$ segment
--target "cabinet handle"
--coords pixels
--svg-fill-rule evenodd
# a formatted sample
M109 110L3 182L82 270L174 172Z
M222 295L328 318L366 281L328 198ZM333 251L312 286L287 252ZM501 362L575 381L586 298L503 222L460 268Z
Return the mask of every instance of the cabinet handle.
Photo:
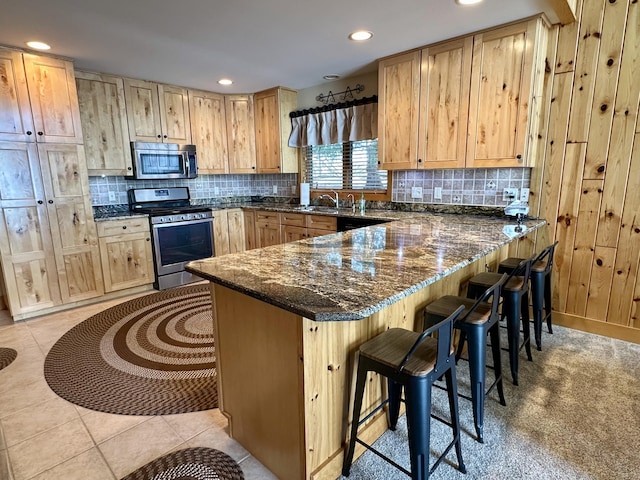
M131 171L132 169L132 167L127 167L127 170Z
M122 229L126 230L127 228L127 226L125 225L121 227L123 228Z
M422 163L422 159L418 159L418 163Z
M38 200L37 203L41 205L43 204L43 201L42 200Z
M149 242L150 241L150 237L146 237L146 241Z
M255 170L257 168L255 166L251 166L253 167L251 168Z
M40 137L41 135L42 137L43 133L42 131L38 131L37 133Z
M166 135L164 135L163 138L168 138L168 136Z
M49 205L50 204L53 204L54 203L53 200L48 200Z
M157 138L161 138L163 137L159 134L158 133Z
M33 132L31 131L27 131L26 134L30 136L30 134L31 136Z
M522 156L521 154L517 154L516 157L516 159L520 162L522 162Z

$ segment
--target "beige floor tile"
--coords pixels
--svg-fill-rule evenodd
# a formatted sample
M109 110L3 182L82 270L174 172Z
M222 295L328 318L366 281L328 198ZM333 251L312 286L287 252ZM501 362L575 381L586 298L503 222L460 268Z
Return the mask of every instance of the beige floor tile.
M97 445L150 419L152 417L146 416L141 416L119 415L93 411L89 410L87 414L82 416L82 420Z
M13 478L9 465L8 455L6 450L0 448L0 479L5 480L13 480Z
M4 347L12 348L18 351L23 348L29 348L27 347L37 346L37 342L26 325L14 325L16 326L4 327L0 330L0 344Z
M183 442L174 430L160 417L153 417L147 421L132 428L100 444L99 448L112 471L119 478L128 474L152 460L167 453Z
M76 409L67 402L59 398L54 398L42 403L25 408L11 415L5 417L1 420L6 442L9 447L13 446L43 432L73 420L80 418Z
M231 457L238 463L250 455L248 451L234 439L230 438L226 431L215 428L211 428L198 435L187 442L190 447L204 447L216 449L222 451Z
M31 480L113 480L116 478L111 471L104 460L98 449L95 447L63 463L32 478Z
M220 413L219 409L213 409L204 411L181 414L163 416L164 420L180 435L182 439L186 441L210 428L217 428L223 431L227 426L228 422L226 418Z
M94 446L92 440L81 421L77 419L42 433L8 449L10 461L14 472L15 480L26 480L74 457Z
M24 408L42 403L46 401L57 397L55 393L50 389L43 375L42 379L30 384L20 384L10 389L0 391L0 418L3 418L16 412Z
M270 471L265 467L256 459L252 455L239 463L240 466L243 471L244 476L246 480L278 480L278 478Z
M45 357L38 346L35 345L27 348L17 350L18 353L16 359L7 367L0 371L0 385L5 389L11 389L19 385L31 384L43 378L43 370Z

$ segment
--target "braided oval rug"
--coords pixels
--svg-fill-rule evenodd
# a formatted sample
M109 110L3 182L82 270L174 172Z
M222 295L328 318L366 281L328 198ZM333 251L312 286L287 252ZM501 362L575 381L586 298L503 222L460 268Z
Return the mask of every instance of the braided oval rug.
M1 370L11 364L17 357L17 351L13 349L9 348L0 348L0 370Z
M119 304L89 318L65 333L51 349L45 360L44 373L49 386L61 397L73 403L89 409L110 413L136 415L158 415L182 413L209 409L217 407L216 368L210 293L208 285L195 285L162 291L144 296Z

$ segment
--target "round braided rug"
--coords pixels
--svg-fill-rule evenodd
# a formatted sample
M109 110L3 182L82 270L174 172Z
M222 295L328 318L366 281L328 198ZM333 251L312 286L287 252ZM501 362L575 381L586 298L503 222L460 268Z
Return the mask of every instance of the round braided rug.
M206 448L190 448L168 454L149 463L120 480L243 480L244 476L240 466L229 456L218 450Z
M44 373L49 386L60 396L76 405L103 412L136 415L157 415L183 413L215 408L217 404L216 369L210 294L208 285L196 285L162 291L119 304L91 317L65 333L52 347L45 360Z
M17 357L17 351L13 349L9 348L0 348L0 370L1 370L11 364Z

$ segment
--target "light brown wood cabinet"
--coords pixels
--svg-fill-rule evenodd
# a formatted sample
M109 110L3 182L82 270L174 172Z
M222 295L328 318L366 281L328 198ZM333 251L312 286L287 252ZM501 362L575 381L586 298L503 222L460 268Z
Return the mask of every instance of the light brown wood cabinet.
M256 157L253 95L225 95L225 105L226 115L229 173L256 173Z
M538 73L545 59L540 53L546 50L546 25L542 17L482 32L475 35L437 44L384 59L379 62L379 156L381 168L389 170L428 168L495 167L532 166L533 159L527 154L529 131L536 126L535 111L529 108L542 87Z
M214 249L215 256L219 256L231 253L237 253L245 250L245 225L243 211L238 208L236 209L220 210L214 211Z
M2 83L0 90L0 141L48 142L81 144L83 139L72 63L61 59L28 54L0 48L0 76Z
M76 71L75 75L87 163L87 168L90 175L109 175L132 176L132 161L126 112L123 79L119 77L85 72Z
M88 179L82 145L56 144L35 144L24 142L0 142L0 188L1 194L0 253L9 306L13 316L26 314L47 308L100 296L103 292L103 287L95 225L88 193Z
M257 211L255 215L255 227L257 248L261 248L282 243L280 231L281 228L279 215L277 212L263 211Z
M100 256L106 292L110 292L150 284L154 282L154 271L149 222L145 216L139 218L108 220L97 223L100 249Z
M196 146L198 163L198 174L223 174L229 172L225 105L224 96L216 93L192 90L188 90L189 108L191 124L192 140Z
M141 80L125 78L124 83L127 115L129 128L129 136L131 141L190 144L192 140L189 115L189 105L187 89L181 87L159 84L152 82Z
M288 146L288 140L291 130L291 125L289 113L297 109L297 91L282 87L278 87L259 92L254 94L256 150L257 173L298 173L298 150Z
M255 225L255 211L251 210L243 210L243 214L245 235L245 250L249 250L257 248L256 223Z

